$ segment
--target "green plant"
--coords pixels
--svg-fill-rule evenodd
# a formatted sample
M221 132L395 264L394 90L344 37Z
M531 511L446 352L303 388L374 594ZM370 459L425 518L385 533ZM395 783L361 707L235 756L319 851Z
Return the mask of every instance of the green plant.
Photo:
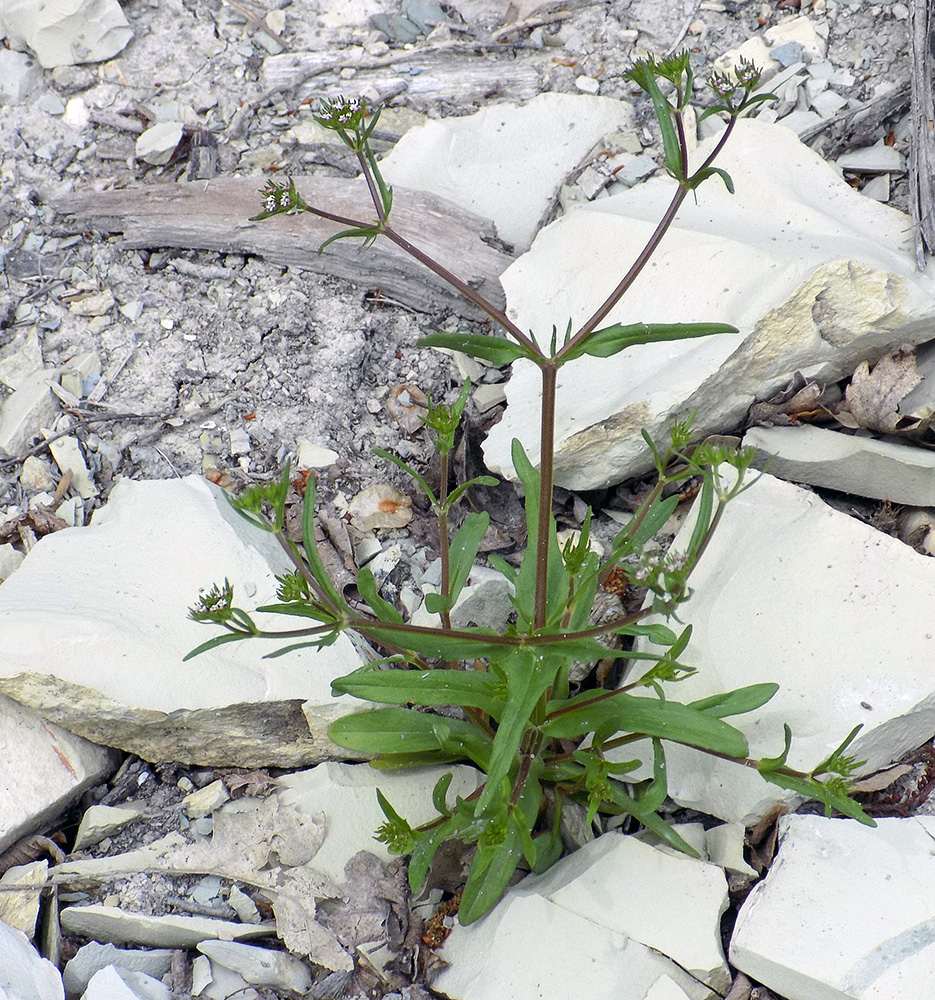
M469 760L487 776L475 794L448 803L449 774L433 790L437 819L414 830L380 793L387 821L377 834L396 852L412 854L408 873L413 890L421 887L438 844L451 837L477 846L459 911L464 924L479 918L496 902L522 859L536 872L548 867L561 855L560 820L566 798L585 805L589 813L629 814L670 844L692 855L692 849L658 814L667 794L665 744L672 741L757 769L767 781L820 800L830 808L872 824L848 794L848 776L857 764L843 753L855 734L810 774L786 767L790 735L787 727L784 753L773 759L751 760L744 734L723 720L759 708L774 695L777 684L756 684L686 705L669 698L664 686L693 672L682 660L692 630L643 620L653 615L671 618L688 593L688 580L730 500L743 489L753 453L703 444L691 447L691 417L674 425L668 447L660 448L644 433L658 473L657 483L601 560L589 546L590 512L576 541L560 546L552 511L556 381L559 368L585 354L606 358L637 344L737 332L722 323L601 325L657 248L686 195L715 174L732 190L731 178L713 163L741 114L770 95L754 96L759 74L743 64L736 79L714 78L717 103L704 113L725 113L728 123L713 151L701 165L690 171L683 117L694 90L687 52L663 60L638 62L629 75L650 97L662 132L665 166L677 183L671 203L637 260L594 314L573 334L570 323L560 343L555 327L547 347L457 277L398 234L391 224L392 196L368 141L378 119L361 101L322 101L318 122L336 133L358 158L378 218L371 222L341 217L305 203L294 184L269 183L260 220L286 212L308 212L345 226L321 246L341 238L390 239L456 287L504 330L509 339L477 334L432 334L421 344L452 349L501 365L526 357L541 373L540 465L534 468L519 440L513 443L513 463L522 485L530 543L518 569L492 555L488 560L512 586L513 622L504 630L452 626L451 613L468 579L489 521L487 513L468 513L452 536L448 516L473 484L497 482L486 476L448 491L448 460L470 386L450 406L430 402L425 420L442 461L438 494L414 468L387 452L379 453L402 468L425 493L438 520L442 576L440 593L426 597L427 609L440 615L440 628L413 627L383 598L369 569L360 569L357 584L371 614L355 612L331 582L318 556L314 539L315 481L310 476L305 496L302 549L285 538L284 511L291 478L287 467L279 481L249 490L233 503L257 527L275 533L296 569L280 579L279 602L257 609L312 621L301 628L274 632L259 629L249 613L234 606L229 583L205 593L191 617L226 629L189 655L256 635L290 640L273 657L304 646L326 646L343 630L354 630L389 655L333 682L333 691L381 704L379 708L342 717L329 728L338 745L375 756L373 764L384 769ZM694 529L685 552L676 559L649 546L680 500L675 487L693 478L700 484ZM642 610L596 626L590 619L597 588L613 573L652 596ZM568 674L573 662L596 662L609 656L631 659L631 679L616 689L572 690ZM649 638L660 653L613 650L599 640ZM627 782L627 776L645 763L653 776ZM611 760L608 752L626 747L630 760ZM455 706L460 713L436 714L438 706Z

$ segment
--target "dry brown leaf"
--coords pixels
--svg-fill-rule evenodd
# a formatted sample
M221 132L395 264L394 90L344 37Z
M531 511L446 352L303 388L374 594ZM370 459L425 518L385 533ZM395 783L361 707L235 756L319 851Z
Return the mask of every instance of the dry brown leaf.
M916 367L916 358L911 348L903 347L895 355L882 357L871 371L867 362L862 362L854 372L850 385L846 388L844 405L835 413L839 421L846 426L854 428L863 428L889 434L895 433L899 430L916 429L918 421L910 428L898 426L905 420L898 412L898 406L903 397L922 381Z
M30 835L16 842L0 855L0 875L13 867L19 867L48 856L57 864L64 862L65 854L61 847L52 838L40 835Z
M851 786L851 793L868 793L880 791L888 788L899 779L912 771L913 767L907 764L900 764L886 770L876 773L858 781Z
M22 538L24 532L30 532L37 538L68 527L67 522L60 518L49 508L44 505L40 504L34 508L5 522L0 525L0 544L11 542L19 542Z

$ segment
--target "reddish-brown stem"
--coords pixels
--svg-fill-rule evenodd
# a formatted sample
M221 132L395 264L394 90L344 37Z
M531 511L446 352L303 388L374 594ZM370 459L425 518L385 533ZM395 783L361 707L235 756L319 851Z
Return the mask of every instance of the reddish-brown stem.
M446 502L448 494L449 456L447 450L440 450L440 476L439 497L437 509L437 515L439 531L439 548L441 564L441 593L446 597L450 596L450 554L448 520ZM440 616L444 630L451 630L450 612L444 609Z
M558 366L549 361L540 366L542 382L540 429L540 476L536 547L536 573L534 629L538 631L545 627L547 616L548 570L550 542L550 529L554 472L554 450L556 391Z

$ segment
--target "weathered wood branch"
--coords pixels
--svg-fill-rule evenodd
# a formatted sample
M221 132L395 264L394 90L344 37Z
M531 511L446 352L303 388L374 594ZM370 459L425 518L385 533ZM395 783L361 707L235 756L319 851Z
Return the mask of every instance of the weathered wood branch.
M89 229L122 234L122 244L131 248L187 248L256 254L272 262L345 279L381 292L413 308L426 313L448 308L473 319L483 315L444 282L384 238L362 252L360 240L343 240L332 244L319 256L318 246L342 227L307 214L278 216L261 223L248 220L262 208L261 178L241 177L188 183L144 185L114 190L75 192L58 199L56 209L73 220L73 232ZM502 310L506 301L498 278L514 259L495 238L493 223L432 195L400 188L394 191L393 226L397 231L459 276ZM374 213L363 181L309 176L293 178L306 203L339 215L370 222Z

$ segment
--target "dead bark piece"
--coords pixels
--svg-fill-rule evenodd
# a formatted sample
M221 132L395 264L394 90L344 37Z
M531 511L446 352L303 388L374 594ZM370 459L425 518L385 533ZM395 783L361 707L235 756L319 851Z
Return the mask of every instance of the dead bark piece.
M932 11L930 0L910 0L911 132L910 155L910 211L914 224L917 265L921 271L926 265L926 252L935 254L935 96L933 92Z
M47 856L56 864L64 863L66 855L62 849L52 838L40 835L30 835L16 842L0 855L0 875L12 868L25 865Z
M481 314L446 283L387 239L380 239L362 256L359 240L343 240L332 244L319 256L318 246L343 227L307 214L283 215L259 223L248 220L261 209L262 178L241 177L203 182L137 186L116 190L70 194L58 200L56 209L73 219L71 231L77 233L90 228L123 234L123 246L135 248L172 247L258 254L275 263L359 282L362 274L368 288L376 287L404 304L426 313L447 308L476 319ZM394 193L393 227L435 260L454 271L500 309L506 305L499 278L514 257L481 238L496 235L491 222L430 194L397 188ZM342 216L370 222L374 213L364 181L317 177L295 177L296 185L306 202Z

